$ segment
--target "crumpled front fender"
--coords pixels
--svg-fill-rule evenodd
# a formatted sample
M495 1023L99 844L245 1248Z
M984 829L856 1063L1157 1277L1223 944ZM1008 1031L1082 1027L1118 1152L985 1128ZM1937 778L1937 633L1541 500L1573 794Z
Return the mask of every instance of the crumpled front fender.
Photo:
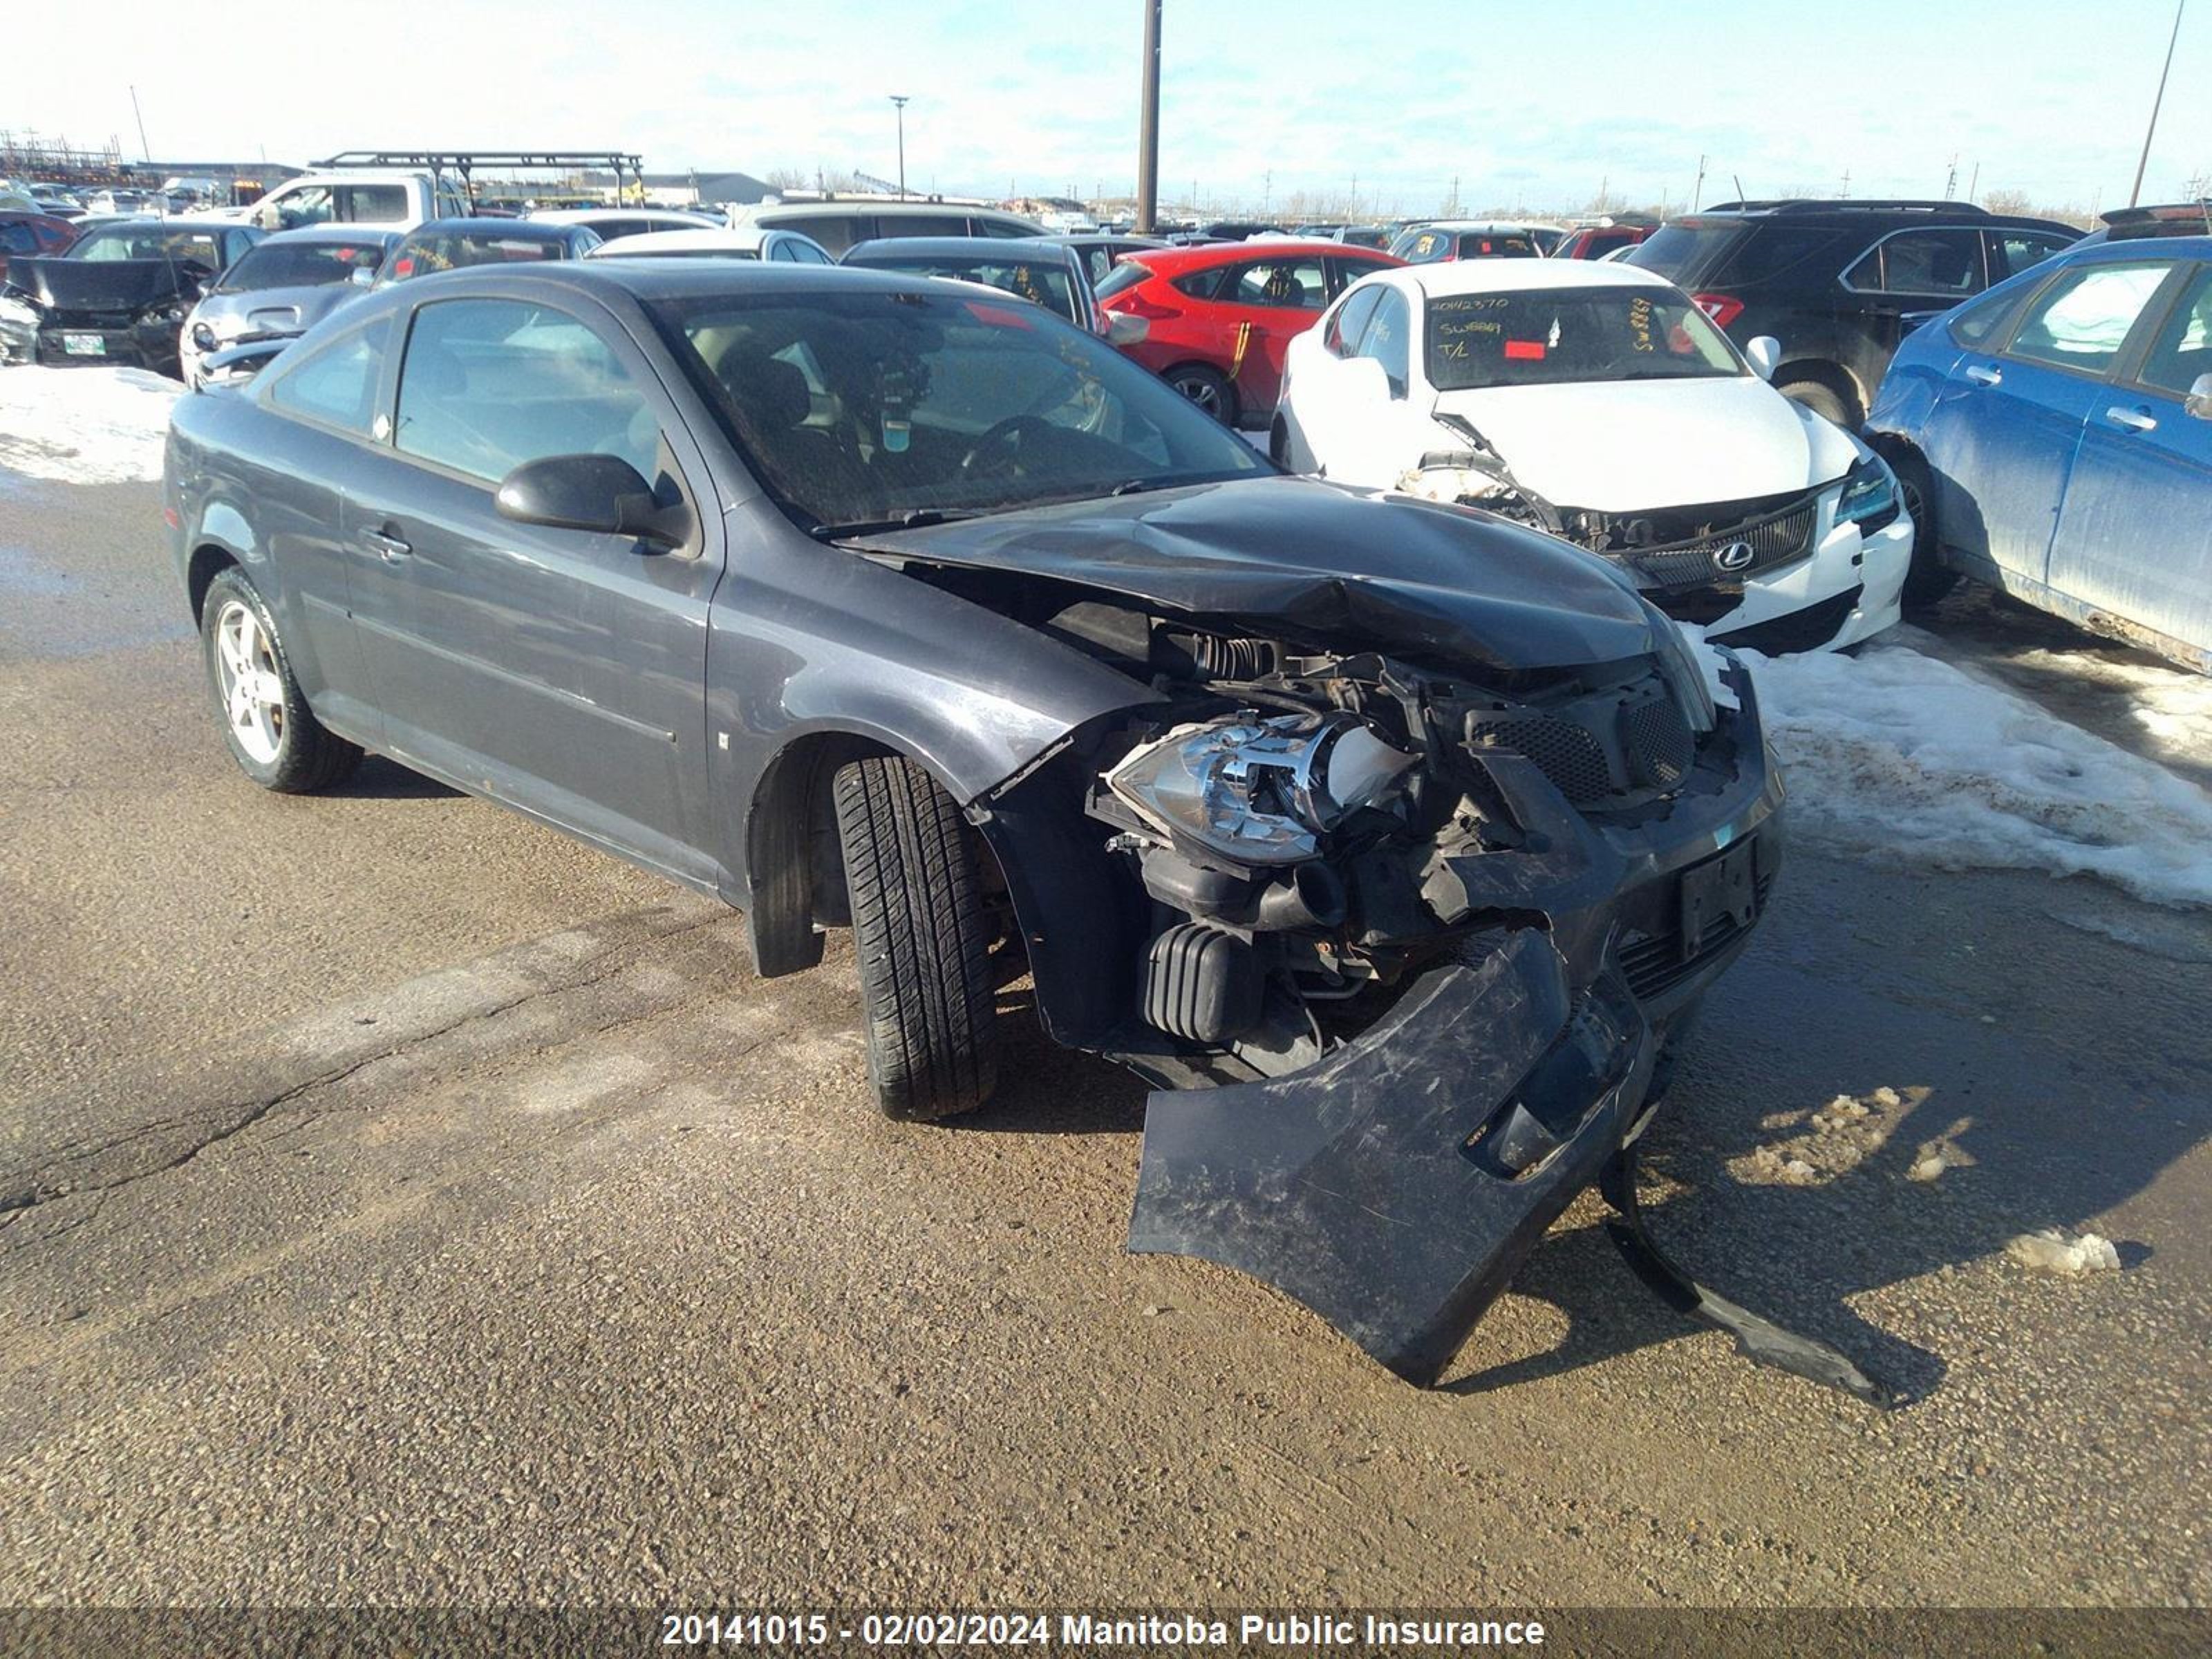
M1381 1364L1413 1383L1433 1382L1553 1220L1614 1155L1650 1084L1659 1038L1612 969L1577 994L1563 957L1542 930L1485 935L1459 960L1429 974L1364 1036L1294 1075L1212 1089L1154 1092L1149 1099L1130 1249L1197 1255L1267 1279L1319 1313Z

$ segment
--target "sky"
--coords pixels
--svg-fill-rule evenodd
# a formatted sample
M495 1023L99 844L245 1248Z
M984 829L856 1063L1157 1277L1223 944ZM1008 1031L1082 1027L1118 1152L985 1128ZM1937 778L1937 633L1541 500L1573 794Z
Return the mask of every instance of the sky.
M1956 157L1955 193L2021 191L2039 205L2110 206L2125 202L2174 13L2172 0L1849 0L1823 4L1775 0L1164 0L1161 169L1162 202L1280 209L1295 192L1345 198L1378 216L1437 212L1454 191L1466 207L1580 208L1604 190L1627 204L1684 205L1706 157L1702 200L1795 192L1942 196ZM215 0L220 26L179 32L174 0L102 0L95 46L70 7L20 7L3 31L10 57L39 72L0 82L0 129L140 149L131 86L157 159L305 161L351 148L618 148L641 153L652 169L897 171L892 94L903 94L908 186L972 194L1130 192L1134 183L1142 0ZM2183 25L2143 199L2172 199L2212 159L2212 0L2196 0Z

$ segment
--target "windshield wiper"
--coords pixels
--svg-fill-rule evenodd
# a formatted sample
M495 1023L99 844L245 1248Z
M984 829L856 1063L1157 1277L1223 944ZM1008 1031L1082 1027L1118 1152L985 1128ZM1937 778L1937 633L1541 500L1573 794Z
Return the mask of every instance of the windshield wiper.
M893 531L919 528L982 515L976 510L943 508L913 508L895 515L878 519L817 523L808 532L816 538L826 541Z

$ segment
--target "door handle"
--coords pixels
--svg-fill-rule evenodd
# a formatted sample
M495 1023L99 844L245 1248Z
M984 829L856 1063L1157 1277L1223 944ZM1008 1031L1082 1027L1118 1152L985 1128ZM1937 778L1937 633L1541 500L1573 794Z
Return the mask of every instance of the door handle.
M1965 378L1978 384L1991 386L2002 384L2002 371L1993 366L1971 365L1963 371Z
M362 532L361 539L369 550L379 554L386 562L394 562L411 556L411 545L400 538L381 531L370 530Z
M2155 429L2158 424L2156 418L2141 410L2116 406L2108 409L2105 413L2105 418L2113 424L2135 432L2147 432Z

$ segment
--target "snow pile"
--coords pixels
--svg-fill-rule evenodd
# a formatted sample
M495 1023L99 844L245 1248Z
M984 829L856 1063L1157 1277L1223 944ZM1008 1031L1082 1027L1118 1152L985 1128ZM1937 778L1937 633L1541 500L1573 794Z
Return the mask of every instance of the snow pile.
M2015 1237L2006 1246L2007 1254L2031 1269L2065 1276L2079 1276L2096 1273L2118 1271L2121 1266L2116 1247L2111 1241L2094 1232L2084 1232L2072 1241L2057 1230L2044 1230Z
M2154 902L2212 905L2212 795L2151 762L2066 722L2031 701L1913 647L1905 629L1850 657L1826 653L1771 659L1747 652L1767 732L1781 757L1791 800L1792 834L1838 851L1943 868L2017 868L2098 876Z
M70 483L101 483L159 479L172 402L182 389L179 383L143 369L52 368L25 366L0 371L0 467L36 478Z

